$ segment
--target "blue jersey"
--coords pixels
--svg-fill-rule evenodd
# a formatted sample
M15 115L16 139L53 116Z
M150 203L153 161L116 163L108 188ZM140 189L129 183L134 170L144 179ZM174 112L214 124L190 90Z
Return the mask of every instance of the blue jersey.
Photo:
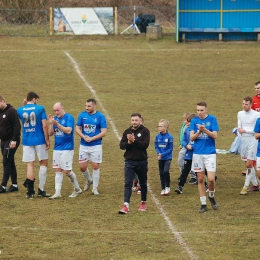
M191 142L190 139L190 129L191 128L187 127L184 132L183 140L182 142L182 146L186 148L186 153L185 151L184 159L188 160L192 160L193 152L193 148L194 142ZM188 150L187 147L188 143L189 144L192 146L192 150Z
M171 160L172 158L173 149L174 145L174 139L172 135L170 133L166 132L165 134L160 133L155 137L154 146L157 154L161 154L162 157L161 160Z
M85 136L93 137L101 133L101 129L106 129L107 125L105 116L101 113L97 111L96 112L95 114L90 114L86 111L83 111L78 117L77 123L76 125L81 127L82 134ZM81 141L80 144L86 146L91 146L100 145L102 142L102 138L95 140L91 142L87 142L83 139L81 137Z
M33 146L45 144L45 138L43 128L42 120L46 120L47 118L45 109L42 105L32 104L27 104L17 109L17 112L20 119L22 123L22 144L25 146Z
M193 151L194 154L202 154L200 155L207 154L216 154L215 139L214 139L206 134L207 133L202 132L197 138L194 142ZM197 125L200 124L200 125L204 124L209 131L219 131L219 128L218 123L216 117L212 115L208 115L205 119L200 119L198 116L192 119L190 125L190 131L194 131L195 134L199 131Z
M255 124L254 131L256 133L260 133L260 118L258 118ZM259 157L260 157L260 139L258 139L258 144L256 156Z
M55 138L54 150L74 150L74 119L72 115L65 113L62 118L55 116L54 119L55 120L61 125L65 127L71 127L72 129L71 133L69 134L67 134L63 132L55 125L53 125L54 132Z

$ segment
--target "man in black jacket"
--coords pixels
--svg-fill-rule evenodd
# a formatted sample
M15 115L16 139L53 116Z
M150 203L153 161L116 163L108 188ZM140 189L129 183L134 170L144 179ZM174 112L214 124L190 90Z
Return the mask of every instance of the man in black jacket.
M6 186L10 176L11 178L12 184L7 191L11 192L18 191L17 178L17 173L14 156L17 149L20 143L20 137L21 127L19 118L16 110L9 104L7 104L3 96L0 94L0 132L1 146L1 150L3 157L3 177L2 182L0 186L0 193L6 192Z
M147 128L142 125L142 118L139 113L135 113L131 115L131 127L130 127L124 131L122 138L120 142L120 149L125 150L124 156L125 160L124 171L125 182L124 189L124 204L121 208L118 213L121 214L125 214L129 213L129 207L130 199L132 192L132 186L135 174L135 172L138 176L139 182L141 189L141 203L139 207L139 211L146 211L147 187L147 180L148 162L147 149L149 145L150 141L150 132Z

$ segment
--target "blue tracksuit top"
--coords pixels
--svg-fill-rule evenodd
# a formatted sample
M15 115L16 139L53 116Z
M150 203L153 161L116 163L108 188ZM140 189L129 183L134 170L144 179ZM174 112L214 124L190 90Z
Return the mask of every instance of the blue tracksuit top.
M174 139L172 135L170 133L166 132L165 134L160 133L155 137L154 146L157 154L161 154L162 157L161 160L171 160L174 146Z
M193 145L192 144L195 142L191 142L190 139L190 129L191 128L187 127L184 132L184 134L182 144L184 148L185 146L186 150L184 157L185 160L192 160L193 153L193 149L192 150L188 150L187 147L188 144L191 144L193 148Z

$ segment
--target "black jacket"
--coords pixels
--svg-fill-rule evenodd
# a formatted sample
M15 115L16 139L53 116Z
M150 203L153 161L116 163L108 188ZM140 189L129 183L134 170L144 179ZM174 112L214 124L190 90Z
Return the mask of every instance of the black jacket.
M8 103L6 107L2 112L0 109L0 139L4 141L9 140L17 141L20 140L21 128L19 117L18 117L16 109L15 109L9 104Z
M132 126L125 130L123 134L122 138L120 142L120 149L125 150L124 157L126 159L138 161L143 161L147 160L148 156L147 155L147 149L149 145L150 141L150 132L147 128L142 125L141 124L137 130L133 129ZM131 144L128 144L127 134L131 134L134 133L135 137L135 141Z

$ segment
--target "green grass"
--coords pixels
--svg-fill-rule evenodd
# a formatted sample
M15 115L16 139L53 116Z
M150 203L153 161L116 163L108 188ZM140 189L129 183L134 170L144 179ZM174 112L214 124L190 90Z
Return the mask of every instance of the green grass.
M73 189L68 179L64 177L61 199L53 201L43 199L25 200L26 189L21 185L26 176L26 166L21 160L23 147L19 147L16 158L19 175L19 193L0 195L1 221L0 259L179 259L256 259L259 254L258 244L260 237L258 230L260 218L259 193L255 192L242 197L238 195L244 183L244 177L239 173L245 168L239 156L217 154L217 180L216 197L220 209L215 211L210 207L207 213L200 215L197 211L200 205L197 187L186 184L182 195L178 195L173 192L179 174L177 162L178 150L178 135L183 113L188 112L196 112L196 102L203 100L208 103L210 113L216 115L219 121L220 129L217 141L217 148L228 150L234 138L231 131L236 125L237 112L242 109L242 100L246 95L254 96L254 82L259 80L259 43L253 42L213 42L181 44L175 43L173 37L164 37L160 40L147 42L144 36L123 36L118 37L110 36L68 37L36 38L0 37L1 94L16 108L22 105L22 101L28 91L34 91L40 95L40 103L46 107L47 113L52 113L52 105L61 100L67 111L77 118L78 114L85 109L85 100L94 96L76 72L74 66L64 52L68 52L78 64L81 74L93 88L120 136L130 124L130 113L140 112L145 120L145 125L151 130L151 143L149 149L149 186L151 191L148 195L148 210L144 213L138 213L139 195L133 194L131 200L131 214L124 216L116 214L123 202L123 152L119 148L119 141L109 123L107 136L103 139L103 162L101 167L100 196L94 196L88 191L74 199L68 198ZM161 197L156 155L153 146L154 137L157 133L157 123L162 117L170 121L170 131L176 140L171 170L171 196ZM52 148L49 154L49 164L46 191L54 193L54 172L51 167ZM79 144L79 139L75 134L75 144L74 170L77 174L80 185L84 186L84 180L78 168L77 160ZM168 223L161 211L168 217ZM36 178L38 183L38 173L36 169Z

